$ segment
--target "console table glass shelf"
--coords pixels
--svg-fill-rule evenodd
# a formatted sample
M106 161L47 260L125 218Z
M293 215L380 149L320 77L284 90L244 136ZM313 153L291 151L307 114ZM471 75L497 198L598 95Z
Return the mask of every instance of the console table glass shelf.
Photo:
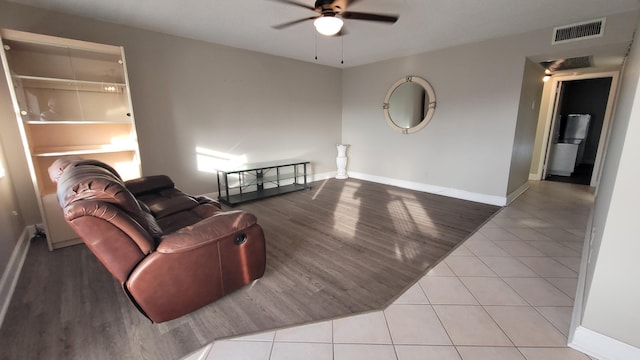
M292 159L268 162L245 164L233 167L216 169L219 194L218 199L225 204L232 206L236 204L305 189L309 188L307 182L307 166L311 162L304 160Z

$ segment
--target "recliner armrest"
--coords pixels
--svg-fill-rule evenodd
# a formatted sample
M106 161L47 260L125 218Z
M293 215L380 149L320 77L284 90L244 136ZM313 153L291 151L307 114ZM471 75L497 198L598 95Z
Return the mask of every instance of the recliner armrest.
M161 253L176 253L189 251L209 244L225 237L239 232L257 223L256 217L252 214L241 210L222 212L201 221L195 224L181 229L174 233L163 236L156 250Z

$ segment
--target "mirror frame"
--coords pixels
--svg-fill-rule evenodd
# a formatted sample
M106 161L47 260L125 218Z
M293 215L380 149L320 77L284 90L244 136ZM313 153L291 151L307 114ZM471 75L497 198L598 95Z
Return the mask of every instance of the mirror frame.
M383 105L383 109L385 117L389 125L395 130L403 134L415 133L425 127L431 120L434 114L436 106L436 99L434 90L428 81L420 77L411 75L402 78L397 81L391 86L386 95ZM397 125L391 117L389 110L390 105L389 104L393 92L400 86L409 82L413 82L419 84L425 91L428 96L427 112L421 122L417 125L410 128L404 128Z

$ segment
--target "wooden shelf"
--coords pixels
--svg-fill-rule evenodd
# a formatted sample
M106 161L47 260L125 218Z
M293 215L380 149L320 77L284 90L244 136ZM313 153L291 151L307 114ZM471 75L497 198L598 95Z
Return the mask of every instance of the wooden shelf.
M60 125L98 125L127 124L131 125L134 123L131 121L105 121L95 120L91 121L83 120L58 120L54 121L44 120L28 120L24 122L26 124L40 126L54 125L52 126Z
M109 153L130 152L134 152L138 149L134 147L122 148L124 147L117 147L110 145L104 145L101 147L90 147L74 149L72 148L50 149L38 151L34 151L31 156L40 157L55 157L75 155L82 155L105 154Z
M121 93L125 90L126 85L122 83L105 81L90 81L56 78L21 75L17 75L13 77L25 88L31 88L48 89L74 91L87 91L107 93Z

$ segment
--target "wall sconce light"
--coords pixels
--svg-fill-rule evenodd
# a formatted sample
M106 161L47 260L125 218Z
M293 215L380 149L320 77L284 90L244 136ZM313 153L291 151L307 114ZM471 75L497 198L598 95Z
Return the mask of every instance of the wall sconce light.
M542 82L546 82L551 78L552 74L550 70L549 69L545 69L545 74L542 80L544 81Z

